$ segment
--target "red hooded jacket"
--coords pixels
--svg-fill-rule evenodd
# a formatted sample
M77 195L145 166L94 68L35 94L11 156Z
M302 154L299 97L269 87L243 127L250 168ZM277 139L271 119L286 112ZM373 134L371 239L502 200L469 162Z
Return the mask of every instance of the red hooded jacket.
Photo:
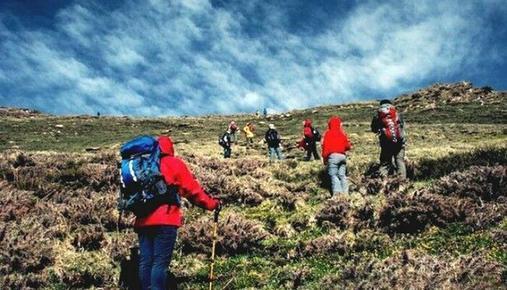
M303 131L304 137L309 138L309 139L313 138L313 136L312 121L311 119L306 119L304 122L304 127Z
M165 136L160 136L158 139L159 145L162 155L160 163L160 170L167 184L175 185L179 187L179 195L189 200L190 202L208 210L214 210L218 205L218 201L208 196L185 164L181 159L174 157L174 149L173 144L170 138ZM159 225L170 225L178 227L182 225L182 216L180 208L175 205L169 205L165 204L160 206L148 216L143 218L136 218L135 224L135 228Z
M349 140L347 136L343 130L341 126L341 119L335 116L330 118L328 122L328 129L325 133L323 138L322 147L322 156L326 162L332 153L338 153L345 154L345 152L351 149L351 145Z

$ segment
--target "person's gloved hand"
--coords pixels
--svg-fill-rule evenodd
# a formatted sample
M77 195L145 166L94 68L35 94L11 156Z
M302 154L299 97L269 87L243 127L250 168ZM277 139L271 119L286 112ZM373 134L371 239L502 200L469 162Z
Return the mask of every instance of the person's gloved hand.
M215 207L215 211L221 211L222 207L222 201L218 198L214 198L215 202L216 200L217 206Z

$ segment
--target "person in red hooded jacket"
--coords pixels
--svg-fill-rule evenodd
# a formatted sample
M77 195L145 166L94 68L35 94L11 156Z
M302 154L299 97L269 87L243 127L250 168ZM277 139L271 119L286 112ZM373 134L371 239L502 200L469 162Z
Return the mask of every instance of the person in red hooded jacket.
M181 209L176 205L162 204L146 217L136 218L134 226L139 238L140 257L139 266L139 278L143 289L167 289L167 272L171 259L173 250L176 240L177 230L182 224L182 216ZM179 195L186 198L192 203L205 209L210 210L219 209L220 205L219 200L210 197L203 189L185 164L182 160L174 156L174 149L172 140L166 136L159 136L158 141L161 152L160 169L162 175L165 181L168 185L177 186Z
M305 160L310 161L312 154L315 160L320 160L319 154L317 150L317 145L316 143L321 141L320 138L320 134L317 129L312 126L312 119L306 119L303 123L303 139L298 143L298 147L303 148L306 152Z
M328 173L331 179L332 193L333 196L348 193L348 183L346 173L346 161L347 157L346 155L347 151L351 149L351 145L349 140L343 129L341 119L336 116L332 116L328 122L328 129L324 135L322 145L322 155L324 162L327 166Z

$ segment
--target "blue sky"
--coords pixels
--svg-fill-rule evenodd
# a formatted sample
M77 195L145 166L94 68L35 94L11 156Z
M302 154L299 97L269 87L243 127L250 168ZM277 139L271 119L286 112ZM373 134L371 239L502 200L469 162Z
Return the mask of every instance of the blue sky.
M334 104L396 96L438 82L469 80L478 86L489 85L501 90L507 90L507 6L504 0L464 1L408 1L398 0L376 1L264 1L186 0L92 1L32 0L20 1L2 0L0 4L0 106L28 107L56 114L96 114L153 116L248 112L266 107L275 112L326 104Z

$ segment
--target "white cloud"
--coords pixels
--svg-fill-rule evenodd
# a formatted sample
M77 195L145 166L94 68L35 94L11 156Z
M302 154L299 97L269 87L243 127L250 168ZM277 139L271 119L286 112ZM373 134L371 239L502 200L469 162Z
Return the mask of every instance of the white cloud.
M0 104L26 104L32 101L41 109L58 113L96 113L150 115L250 112L265 107L278 111L327 103L332 103L376 97L361 95L365 91L377 90L380 94L405 88L429 79L443 78L481 60L481 38L486 37L481 26L485 21L476 9L481 3L454 1L385 1L379 4L374 1L363 1L350 11L313 34L290 32L287 10L254 0L224 8L213 7L208 0L152 1L130 1L111 13L106 13L95 5L73 5L59 12L54 30L42 29L13 31L0 23L0 61L0 89L9 88L9 93L1 92ZM481 4L488 7L498 5L494 0Z

